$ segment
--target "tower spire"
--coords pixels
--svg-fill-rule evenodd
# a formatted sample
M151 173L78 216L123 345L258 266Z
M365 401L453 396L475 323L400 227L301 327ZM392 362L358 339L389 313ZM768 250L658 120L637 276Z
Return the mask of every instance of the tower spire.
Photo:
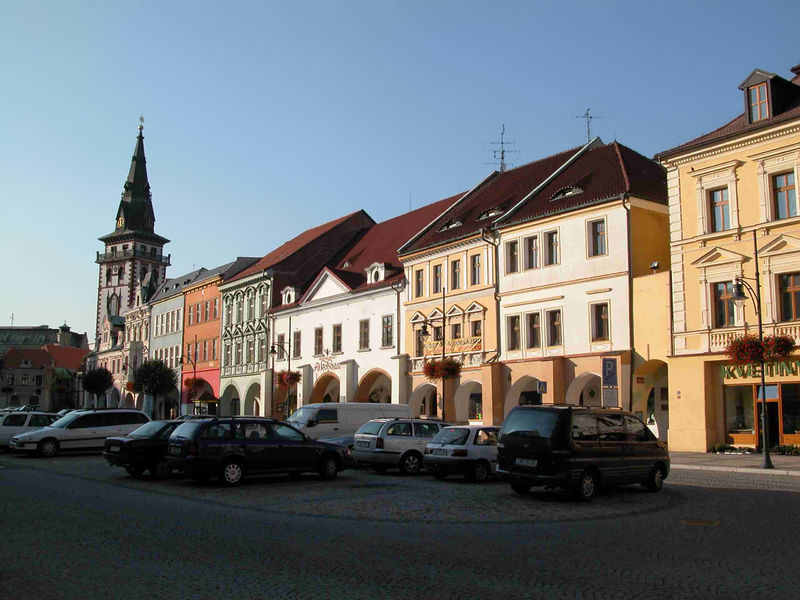
M116 219L116 229L125 229L152 233L155 221L151 198L151 193L147 173L143 131L144 118L140 116L136 143L128 175L123 187L123 192Z

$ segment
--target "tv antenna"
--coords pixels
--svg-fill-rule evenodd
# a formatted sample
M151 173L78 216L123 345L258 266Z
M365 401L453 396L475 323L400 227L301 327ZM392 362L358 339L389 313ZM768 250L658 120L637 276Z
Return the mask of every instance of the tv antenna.
M500 172L505 172L508 166L505 160L506 153L518 153L520 150L508 150L506 146L511 145L515 145L514 142L504 142L505 124L502 124L501 134L499 142L487 142L490 144L495 145L499 145L500 149L493 149L493 155L496 162L484 163L491 165L499 165Z
M594 119L600 119L604 117L592 115L591 116L589 107L586 111L583 115L578 115L574 118L582 119L586 119L587 131L587 143L591 142L591 121Z
M11 323L12 328L14 325L14 314L12 313L10 317Z

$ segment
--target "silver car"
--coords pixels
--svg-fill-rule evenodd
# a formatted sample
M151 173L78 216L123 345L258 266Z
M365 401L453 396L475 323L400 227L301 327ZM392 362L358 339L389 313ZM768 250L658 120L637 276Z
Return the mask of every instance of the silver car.
M390 468L398 468L404 475L416 475L422 467L423 456L426 446L447 424L436 420L409 418L395 418L391 419L375 419L363 425L356 433L354 439L353 457L361 465L371 466L378 472L383 472Z

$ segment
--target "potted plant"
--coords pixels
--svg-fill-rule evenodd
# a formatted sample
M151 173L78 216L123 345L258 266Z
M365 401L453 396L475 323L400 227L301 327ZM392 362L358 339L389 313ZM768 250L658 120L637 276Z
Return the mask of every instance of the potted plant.
M730 341L726 347L725 352L734 364L742 365L754 363L785 360L790 357L795 347L793 337L776 335L764 337L763 342L756 336L751 334L745 334Z
M301 381L301 373L298 371L281 370L276 373L276 379L278 387L285 389L297 384Z
M442 359L427 361L423 367L423 371L426 377L430 380L440 380L455 379L460 375L462 367L461 363L451 358Z
M775 361L780 361L788 359L791 355L795 348L794 339L790 336L778 335L764 337L764 355L766 360Z

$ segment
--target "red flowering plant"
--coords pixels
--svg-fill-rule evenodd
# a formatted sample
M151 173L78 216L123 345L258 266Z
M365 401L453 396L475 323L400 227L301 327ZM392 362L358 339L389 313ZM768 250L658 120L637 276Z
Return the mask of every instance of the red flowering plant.
M185 386L190 389L197 389L202 388L205 382L204 378L196 377L188 377L184 382Z
M730 341L726 347L725 351L733 363L740 365L755 363L763 361L767 362L784 360L790 356L795 347L793 338L786 336L766 336L762 343L756 335L747 334Z
M794 339L790 336L778 335L768 336L764 338L764 352L765 360L774 361L780 361L788 359L791 355L795 348Z
M456 378L460 375L462 367L461 363L451 358L443 358L445 359L426 361L423 367L423 373L429 380L452 379Z
M127 381L125 385L125 389L128 391L132 392L135 391L135 386L133 381Z
M301 373L297 371L292 371L282 370L276 373L276 379L278 387L283 388L288 388L300 382L301 380Z

